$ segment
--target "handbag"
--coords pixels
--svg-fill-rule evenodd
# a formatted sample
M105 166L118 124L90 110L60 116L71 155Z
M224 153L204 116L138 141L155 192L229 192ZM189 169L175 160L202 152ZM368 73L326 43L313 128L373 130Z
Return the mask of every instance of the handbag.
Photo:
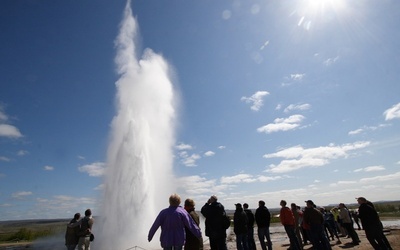
M91 242L94 241L95 237L93 233L91 233L90 236L90 240Z

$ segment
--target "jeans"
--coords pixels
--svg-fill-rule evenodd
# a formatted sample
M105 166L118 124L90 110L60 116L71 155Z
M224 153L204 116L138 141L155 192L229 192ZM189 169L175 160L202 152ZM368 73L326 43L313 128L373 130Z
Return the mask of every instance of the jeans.
M247 237L247 233L242 233L244 234L236 234L236 244L237 250L248 250L248 244Z
M248 244L248 249L251 250L256 250L256 246L254 238L254 228L252 227L250 228L248 228L247 236Z
M272 250L272 240L271 242L269 227L265 227L261 228L258 228L258 236L262 250L267 250L267 248L264 239L266 239L267 240L268 250Z
M328 239L325 233L324 229L324 225L320 224L311 224L310 227L311 227L310 232L314 249L317 250L326 250L331 249L331 247Z
M301 247L298 240L296 235L294 226L284 225L284 228L287 234L290 241L290 249L293 250L300 250L301 248Z
M351 223L343 223L343 227L347 230L348 234L352 239L352 242L357 245L359 244L359 239L358 235L354 229L352 221Z

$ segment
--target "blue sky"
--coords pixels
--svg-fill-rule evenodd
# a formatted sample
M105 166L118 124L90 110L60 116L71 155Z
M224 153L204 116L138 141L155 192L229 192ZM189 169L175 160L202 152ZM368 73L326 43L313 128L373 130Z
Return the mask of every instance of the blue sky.
M339 0L259 1L178 1L132 1L131 7L139 25L140 37L137 42L139 51L149 48L163 56L174 70L173 82L180 95L173 169L179 187L177 191L183 198L193 197L200 207L212 194L216 194L225 207L233 209L235 202L248 202L253 209L261 198L269 207L278 207L281 199L303 205L304 200L311 199L321 205L355 202L354 197L363 196L371 200L398 200L400 173L400 70L399 25L400 21L400 3L394 0L354 1ZM114 46L126 1L62 1L6 0L0 2L0 166L0 220L39 218L67 218L88 207L99 210L111 122L115 114L115 82L119 79L114 61L116 50Z

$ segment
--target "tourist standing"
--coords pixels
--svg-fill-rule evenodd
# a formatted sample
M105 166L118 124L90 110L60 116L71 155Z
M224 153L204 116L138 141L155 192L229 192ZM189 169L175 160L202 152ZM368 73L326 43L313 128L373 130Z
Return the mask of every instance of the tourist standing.
M309 233L310 231L310 238L311 242L313 245L313 249L318 250L326 250L331 249L331 247L328 239L325 233L324 226L324 219L322 213L316 209L314 204L313 201L309 200L307 201L306 202L306 207L304 211L303 216L304 223L308 224L310 228Z
M85 216L81 221L81 223L79 233L78 250L90 250L90 237L92 233L92 227L94 223L94 219L92 217L92 213L90 209L87 209L85 212Z
M290 241L290 249L293 250L299 250L302 248L301 247L295 233L295 222L293 214L291 210L287 207L287 203L285 200L281 200L280 204L281 208L280 213L280 220L282 225L283 225L288 237Z
M250 209L249 210L249 205L246 203L243 204L244 212L245 212L247 216L248 222L247 227L248 225L247 234L248 246L249 250L256 250L256 246L254 238L254 223L255 219L254 215Z
M296 204L295 203L291 203L291 210L293 214L295 222L295 232L300 245L301 247L302 245L302 239L300 233L301 224L300 217L300 210Z
M164 250L182 250L183 246L185 242L185 227L189 229L197 238L201 238L201 233L200 229L196 224L187 211L180 206L181 201L180 196L176 194L172 194L169 199L170 206L162 210L157 217L149 231L148 236L148 241L150 242L158 228L161 226L161 234L160 238L161 246Z
M236 236L236 244L237 250L248 250L247 233L247 227L248 221L246 213L243 210L241 203L237 203L236 205L235 203L236 209L234 215L234 232Z
M392 249L383 232L383 227L378 215L376 211L372 206L368 205L367 200L363 197L357 197L357 201L359 205L358 217L361 219L361 223L364 230L367 238L373 248L377 250L390 250Z
M352 241L351 243L354 245L359 245L360 240L359 239L358 235L354 229L353 222L350 213L344 203L340 203L339 206L340 211L339 214L343 226L346 230L349 236L351 237Z
M256 209L255 216L255 220L257 225L258 231L257 229L258 235L258 236L262 250L267 250L268 245L268 250L272 250L272 243L269 229L270 225L271 215L263 200L258 201L258 206L260 206ZM267 245L266 247L265 239L266 241L267 239Z
M199 238L194 235L189 229L185 227L186 235L186 239L184 247L185 250L203 250L203 241L202 237ZM189 214L192 218L196 224L196 225L200 227L200 220L199 216L195 211L195 202L191 199L186 199L184 204L184 208Z
M74 217L69 223L67 226L65 237L65 244L67 248L67 250L75 250L76 246L78 245L79 239L78 232L79 234L80 224L80 217L81 217L80 213L76 213L74 216Z
M205 223L206 230L205 234L209 237L210 245L211 250L227 250L226 239L227 235L226 234L226 230L224 220L226 213L223 205L218 202L217 196L213 195L208 200L202 208L201 211L202 215L206 218Z

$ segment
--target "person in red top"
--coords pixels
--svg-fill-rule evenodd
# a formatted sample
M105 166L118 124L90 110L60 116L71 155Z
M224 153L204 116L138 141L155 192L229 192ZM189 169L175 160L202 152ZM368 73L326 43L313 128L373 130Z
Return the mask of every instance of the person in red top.
M282 225L283 225L286 232L290 241L290 249L293 250L302 250L295 232L295 220L292 212L290 208L286 207L287 203L285 200L281 200L280 205L282 207L280 211L280 220Z

